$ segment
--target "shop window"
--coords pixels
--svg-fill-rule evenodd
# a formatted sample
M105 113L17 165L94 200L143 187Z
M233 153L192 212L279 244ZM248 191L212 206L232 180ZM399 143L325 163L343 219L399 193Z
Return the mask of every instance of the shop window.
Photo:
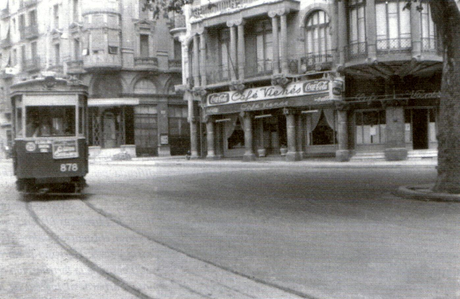
M185 155L190 148L190 126L187 120L188 112L188 108L185 106L169 106L169 116L168 120L169 128L169 139L171 155Z
M403 9L406 3L406 0L381 0L376 3L376 22L379 26L376 26L377 34L377 50L383 51L384 50L392 50L411 49L411 34L410 13L410 9Z
M384 110L373 110L371 111L356 111L355 115L356 133L356 144L385 144L385 138L386 116Z
M232 125L234 129L230 136L227 140L228 140L228 149L232 149L243 148L245 144L243 127L239 118L238 116L233 124L229 124L231 127Z
M336 119L335 111L331 109L325 109L324 111L320 111L307 115L307 119L308 145L329 145L336 144L336 136L335 127Z
M157 107L155 106L140 105L135 107L135 120L134 124L135 136L135 142L137 150L140 155L155 155L158 142L158 138Z

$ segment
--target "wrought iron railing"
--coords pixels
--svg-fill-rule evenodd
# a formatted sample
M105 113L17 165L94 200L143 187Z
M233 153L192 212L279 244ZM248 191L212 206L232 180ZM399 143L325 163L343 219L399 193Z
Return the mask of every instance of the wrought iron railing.
M263 76L271 75L273 72L273 61L270 59L265 59L261 60L251 61L246 61L245 70L245 77L250 78L252 77Z
M427 53L434 53L439 55L441 51L441 46L437 38L423 38L421 39L422 43L421 51Z
M0 42L0 46L3 48L7 48L12 46L12 43L10 38L9 36L7 37L6 38L1 40Z
M307 71L318 70L323 70L331 67L334 60L334 55L335 51L330 50L319 53L310 53L300 59L301 69L302 70Z
M1 9L0 12L0 18L6 18L10 16L9 8L7 7L8 8Z
M217 66L208 67L206 71L206 76L207 84L212 84L224 82L229 81L231 80L231 76L230 69L228 65L219 65L216 67Z
M240 5L251 3L256 1L258 0L224 0L222 1L214 2L199 6L199 7L192 8L192 16L197 17L222 11L228 9L236 8Z
M36 23L35 25L31 25L24 28L24 38L29 39L38 37L38 29Z
M24 61L24 65L23 67L25 71L35 71L40 69L41 67L41 62L39 57L37 57L35 58L29 59Z
M135 59L134 57L134 62L135 66L151 66L158 67L158 58L156 57L136 57Z
M377 39L376 43L377 53L381 54L384 53L396 53L407 52L411 50L412 48L412 41L410 37L406 38L402 38L382 39Z
M174 60L169 60L168 63L169 68L181 68L182 66L182 60L180 59L172 59Z
M352 43L345 47L346 58L347 62L349 60L364 58L368 56L367 51L367 42L361 42L357 43Z

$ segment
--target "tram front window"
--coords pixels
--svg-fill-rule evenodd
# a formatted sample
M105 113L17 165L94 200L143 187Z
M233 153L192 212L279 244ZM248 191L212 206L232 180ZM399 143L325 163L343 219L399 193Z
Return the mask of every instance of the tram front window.
M26 107L26 137L39 137L62 136L75 136L75 106L53 106L51 107Z

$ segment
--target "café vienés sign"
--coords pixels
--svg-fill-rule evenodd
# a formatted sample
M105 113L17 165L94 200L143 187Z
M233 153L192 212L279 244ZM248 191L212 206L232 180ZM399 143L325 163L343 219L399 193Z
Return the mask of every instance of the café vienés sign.
M290 106L311 105L315 103L326 102L333 100L330 95L331 80L327 79L319 79L300 82L295 82L287 85L285 89L279 86L267 86L247 89L242 92L235 91L231 91L211 94L207 96L205 108L206 113L211 114L226 113L242 111L248 111L279 108ZM224 107L231 104L240 104L230 107ZM301 97L294 100L290 99L295 97Z

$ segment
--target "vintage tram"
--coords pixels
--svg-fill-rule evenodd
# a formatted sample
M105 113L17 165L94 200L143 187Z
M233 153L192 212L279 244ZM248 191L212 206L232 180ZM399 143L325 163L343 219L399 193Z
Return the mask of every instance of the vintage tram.
M12 106L12 119L14 140L12 153L14 173L17 179L16 186L18 191L28 194L80 194L86 184L84 176L88 173L87 118L87 87L77 80L62 79L51 76L23 81L11 86L10 95Z

